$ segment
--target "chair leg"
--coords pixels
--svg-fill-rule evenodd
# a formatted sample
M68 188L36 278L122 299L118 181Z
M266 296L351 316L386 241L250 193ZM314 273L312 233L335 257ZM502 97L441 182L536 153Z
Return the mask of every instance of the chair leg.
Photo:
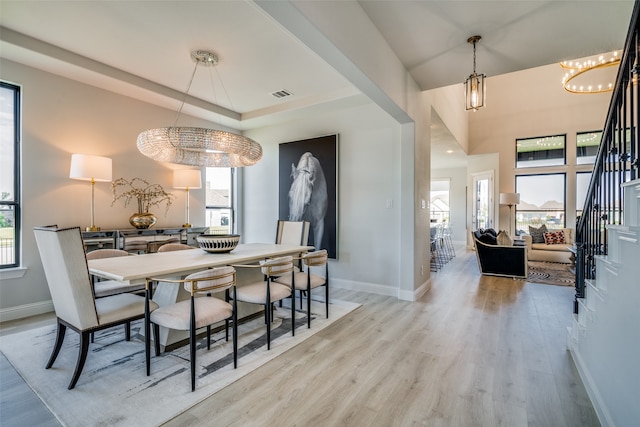
M86 359L88 352L90 337L90 332L80 332L80 342L79 353L77 362L75 370L71 381L68 387L69 390L73 389L75 386L83 369Z
M94 333L92 332L90 336L90 342L93 343L94 343Z
M311 289L309 284L307 291L307 311L308 329L310 329L311 325Z
M156 357L160 355L160 342L159 344L160 332L159 325L155 324L153 325L154 339L155 355Z
M193 392L195 389L195 382L196 350L195 324L193 322L190 329L190 356L191 378L191 388Z
M49 360L45 368L48 369L52 366L56 359L58 355L64 340L65 336L66 329L66 325L62 324L58 318L57 325L57 329L56 340Z
M125 328L125 337L126 341L130 341L131 337L131 330L130 323L131 322L127 321L124 326Z
M292 285L291 296L291 314L292 332L292 336L295 336L295 290Z
M193 295L191 297L191 305L190 328L190 355L191 377L191 386L193 392L195 389L195 378L196 356L196 329L195 306L195 301ZM208 326L208 333L210 330Z
M326 317L328 320L329 316L329 288L328 277L326 278L325 289L325 301Z
M270 350L270 339L271 335L270 333L272 317L271 306L273 305L270 303L267 304L269 305L265 305L265 311L267 318L266 326L267 328L267 349Z

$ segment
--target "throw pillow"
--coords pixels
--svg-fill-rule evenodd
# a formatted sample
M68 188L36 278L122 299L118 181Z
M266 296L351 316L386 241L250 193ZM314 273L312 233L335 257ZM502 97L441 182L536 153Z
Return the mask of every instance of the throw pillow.
M561 229L560 231L556 231L548 232L544 233L544 237L546 245L547 244L565 244L566 242L565 238L564 233Z
M537 228L530 226L529 227L529 234L531 235L532 239L532 243L545 243L544 233L548 232L546 225L543 224L541 227Z
M497 243L496 237L494 236L490 233L484 233L479 236L478 240L483 243L491 245L496 245Z
M488 228L483 230L483 234L486 233L493 235L496 238L498 233L492 228Z
M497 240L498 245L511 246L513 244L512 240L506 231L502 230L500 230L496 238Z

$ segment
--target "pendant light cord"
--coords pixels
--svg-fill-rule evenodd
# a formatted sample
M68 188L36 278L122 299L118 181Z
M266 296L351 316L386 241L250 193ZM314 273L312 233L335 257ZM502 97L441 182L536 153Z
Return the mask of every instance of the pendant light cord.
M176 127L177 125L178 120L188 96L189 91L193 81L197 68L199 64L200 63L196 62L189 82L180 106L177 112L174 122L173 126Z

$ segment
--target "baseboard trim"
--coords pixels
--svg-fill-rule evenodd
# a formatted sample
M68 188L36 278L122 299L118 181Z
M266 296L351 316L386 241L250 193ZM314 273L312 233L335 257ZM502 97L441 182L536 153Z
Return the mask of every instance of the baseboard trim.
M330 286L343 289L353 290L366 292L379 295L390 296L394 296L400 300L409 301L415 301L431 289L431 279L429 279L418 288L412 291L408 291L382 285L348 280L336 279L331 279L331 284Z
M53 302L50 300L41 302L6 308L7 309L0 309L0 322L2 322L20 319L46 313L53 312L54 310Z
M360 291L376 294L378 295L393 296L398 297L398 288L391 287L377 284L340 279L336 279L332 278L330 282L330 286L344 289Z
M600 422L602 427L614 427L615 425L607 408L588 369L579 353L575 347L576 343L571 343L569 350L575 365L596 413Z

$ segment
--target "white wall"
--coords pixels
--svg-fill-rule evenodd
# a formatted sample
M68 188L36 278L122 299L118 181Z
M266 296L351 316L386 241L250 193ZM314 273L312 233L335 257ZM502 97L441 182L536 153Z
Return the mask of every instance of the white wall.
M244 170L243 213L242 219L244 240L248 242L269 241L274 240L275 226L278 217L278 144L308 138L335 133L339 134L338 187L338 261L330 261L330 275L333 286L355 289L396 296L399 288L400 243L400 125L374 105L367 102L362 106L306 118L289 123L247 132L248 136L260 142L264 151L264 159L256 165ZM387 208L387 200L392 201L392 207Z

